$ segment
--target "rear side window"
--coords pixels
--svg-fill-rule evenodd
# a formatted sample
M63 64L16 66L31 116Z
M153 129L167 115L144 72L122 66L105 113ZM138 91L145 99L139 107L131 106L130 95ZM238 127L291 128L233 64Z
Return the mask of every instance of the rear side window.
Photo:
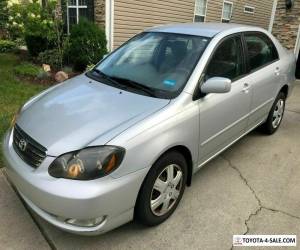
M279 58L277 50L270 38L265 35L261 33L253 33L249 34L245 34L245 41L247 46L250 70L253 71L264 66L269 64L275 61Z
M240 77L243 73L243 66L242 45L240 36L235 36L228 38L222 42L216 50L207 68L205 77L206 77L205 81L213 77L223 77L231 79L232 81Z

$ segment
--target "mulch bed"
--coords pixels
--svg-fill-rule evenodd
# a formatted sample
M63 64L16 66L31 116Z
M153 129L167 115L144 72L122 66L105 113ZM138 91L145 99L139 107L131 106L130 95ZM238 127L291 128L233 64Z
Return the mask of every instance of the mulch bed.
M55 79L55 75L59 70L51 70L53 71L49 72L49 77L41 79L40 79L37 77L26 76L22 76L18 75L17 77L20 81L24 81L29 82L34 84L47 85L54 85L58 83ZM28 55L28 51L26 50L18 50L17 54L19 58L20 63L26 61L28 61L38 66L41 66L36 60ZM69 79L81 74L81 72L70 72L72 73L68 73Z

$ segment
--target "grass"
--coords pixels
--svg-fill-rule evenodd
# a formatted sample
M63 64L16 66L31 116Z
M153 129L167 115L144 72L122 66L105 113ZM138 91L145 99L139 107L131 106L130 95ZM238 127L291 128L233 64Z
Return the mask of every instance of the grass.
M48 86L44 86L36 84L31 84L27 82L22 82L16 78L15 73L15 69L20 63L19 59L16 55L12 54L0 54L0 148L2 149L3 135L4 137L5 132L9 129L12 118L19 108L22 105L31 97L40 92ZM0 152L0 167L3 166L3 161L2 150Z
M37 75L41 72L41 68L37 66L27 62L24 62L14 67L14 72L18 75L22 76L37 77Z

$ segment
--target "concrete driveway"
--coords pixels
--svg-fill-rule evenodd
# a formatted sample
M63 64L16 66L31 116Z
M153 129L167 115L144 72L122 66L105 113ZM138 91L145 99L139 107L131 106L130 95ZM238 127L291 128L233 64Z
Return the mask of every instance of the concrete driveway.
M232 249L232 234L296 234L300 240L300 86L298 82L293 94L289 100L283 122L277 133L272 136L266 136L256 131L252 132L229 149L200 170L194 177L192 186L187 188L180 205L172 217L162 225L152 228L146 228L133 222L104 235L93 237L81 237L60 231L37 217L33 215L34 221L25 211L19 201L15 199L15 195L1 176L0 189L0 216L1 220L0 231L0 248L39 249L53 248L60 249L200 249ZM3 204L2 199L12 200ZM33 234L37 240L32 241ZM6 227L10 227L8 233ZM18 230L16 234L13 229Z

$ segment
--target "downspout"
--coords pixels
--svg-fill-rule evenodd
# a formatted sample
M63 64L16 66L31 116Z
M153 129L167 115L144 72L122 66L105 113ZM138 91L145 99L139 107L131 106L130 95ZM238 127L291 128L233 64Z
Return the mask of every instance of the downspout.
M270 20L268 31L271 32L272 32L274 22L276 13L277 6L278 0L274 0L273 2L273 6Z
M113 38L114 20L114 0L105 0L105 29L107 41L107 48L108 52L111 52L113 49Z

